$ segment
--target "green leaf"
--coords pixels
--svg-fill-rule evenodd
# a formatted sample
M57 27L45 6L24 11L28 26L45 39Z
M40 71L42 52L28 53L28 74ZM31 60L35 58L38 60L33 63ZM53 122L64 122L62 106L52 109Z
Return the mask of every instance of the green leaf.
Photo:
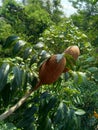
M78 82L78 76L77 72L73 71L69 72L71 73L73 77L75 82Z
M89 66L88 71L93 72L97 72L98 70L98 68L96 67L90 67Z
M73 121L72 119L74 116L74 111L71 107L68 111L68 120ZM70 121L70 123L71 123L71 122Z
M0 71L0 91L2 91L5 86L7 82L7 79L10 67L9 64L5 63L1 66Z
M87 58L86 61L87 62L91 62L95 61L95 57L92 56L92 57Z
M75 112L76 115L80 115L80 116L85 114L86 112L85 111L81 109L77 109Z
M98 0L91 0L92 4L94 4L95 5L98 1Z
M76 83L87 82L87 80L86 73L73 71L70 71L70 74L73 76L74 80Z
M2 122L0 122L0 130L21 130L17 128L16 128L13 123L10 123L6 122L8 123Z
M37 60L37 56L35 55L33 55L30 61L30 66L36 62Z
M9 36L6 40L3 46L5 48L10 47L11 44L15 41L19 39L19 37L14 35L13 36Z
M25 45L25 42L22 40L20 40L14 45L13 50L13 54L15 54L19 52L21 48Z
M83 34L81 34L81 38L87 39L88 38L87 35Z
M98 81L98 70L95 74L94 72L94 78L97 83Z
M26 129L30 129L31 124L33 123L35 119L34 120L34 115L37 111L38 110L36 106L35 107L33 103L33 106L30 107L26 109L24 113L23 114L23 118L19 120L18 125L17 123L18 127L24 127Z
M34 47L35 49L39 49L44 47L44 43L42 42L37 43Z
M73 69L74 65L76 65L76 62L72 56L68 54L65 54L66 62L66 68Z
M50 94L46 91L42 93L40 97L40 99L45 99L51 96L50 95Z
M78 72L78 78L79 76L78 81L79 83L83 82L87 82L87 80L86 73L80 72Z
M67 107L66 106L62 101L59 105L59 106L55 115L55 120L53 120L57 123L61 122L66 118L67 112Z
M54 96L52 96L49 100L49 94L46 92L42 94L40 98L40 100L41 104L40 102L39 113L43 116L47 116L48 114L51 110L52 109L54 108L57 101L57 98ZM47 97L48 99L46 102ZM43 110L44 110L44 111L43 112Z
M47 117L44 123L45 125L44 129L47 130L51 130L52 121L51 120L49 117Z
M23 71L18 67L13 67L14 78L12 84L13 88L18 87L20 87L22 85L22 81Z
M26 48L24 52L23 59L26 60L28 58L32 51L32 49L28 47L29 48Z
M47 104L45 109L44 112L46 114L53 108L54 108L57 101L57 98L53 96L49 101L48 104Z
M88 42L84 42L84 45L87 49L87 47L91 47L91 44Z
M38 82L38 81L37 77L32 77L31 84L33 89L35 87Z
M40 54L42 60L43 60L50 57L50 55L47 51L43 50L42 50Z
M11 95L10 83L7 83L2 91L1 96L2 94L3 104L6 106L9 104Z

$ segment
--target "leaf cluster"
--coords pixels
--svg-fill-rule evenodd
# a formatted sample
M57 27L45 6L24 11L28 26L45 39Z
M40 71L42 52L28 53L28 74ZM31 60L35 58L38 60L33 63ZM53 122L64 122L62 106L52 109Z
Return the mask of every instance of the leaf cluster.
M81 32L80 28L75 26L73 21L69 19L63 18L57 23L52 20L52 18L45 8L39 4L36 4L37 1L33 1L25 6L20 5L15 2L11 1L6 1L3 6L1 10L1 15L5 18L0 21L1 32L0 33L0 82L0 114L9 108L9 107L14 105L25 93L27 91L34 87L38 81L38 73L39 67L43 61L47 59L51 54L58 54L64 52L67 47L71 45L78 45L80 49L81 54L78 59L74 65L72 63L74 62L70 56L66 55L67 62L67 66L70 66L71 70L69 72L63 73L59 79L54 83L50 85L44 85L37 91L32 94L23 105L3 122L1 122L0 127L4 129L15 129L17 128L26 130L29 129L40 130L44 128L46 130L93 130L97 127L98 121L93 114L94 111L98 112L98 65L98 61L97 48L94 47L90 41L89 37L85 33ZM59 1L54 1L55 5L55 10L58 9ZM97 24L97 18L96 19Z

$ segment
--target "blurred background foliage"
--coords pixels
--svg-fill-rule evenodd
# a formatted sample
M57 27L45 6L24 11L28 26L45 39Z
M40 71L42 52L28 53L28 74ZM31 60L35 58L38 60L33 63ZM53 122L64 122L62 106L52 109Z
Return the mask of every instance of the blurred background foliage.
M38 72L40 64L52 54L62 53L68 46L74 45L78 45L80 49L81 54L78 59L75 66L68 72L62 74L58 81L50 85L42 85L39 90L35 91L21 107L5 120L0 122L0 129L3 130L41 130L59 130L97 130L98 124L98 118L94 115L94 111L98 114L98 42L98 4L97 0L93 0L93 2L89 0L69 0L77 10L77 13L67 18L61 9L61 0L22 0L21 3L14 1L7 0L2 2L2 6L0 8L0 113L2 113L9 108L15 104L28 90L36 85L38 78Z

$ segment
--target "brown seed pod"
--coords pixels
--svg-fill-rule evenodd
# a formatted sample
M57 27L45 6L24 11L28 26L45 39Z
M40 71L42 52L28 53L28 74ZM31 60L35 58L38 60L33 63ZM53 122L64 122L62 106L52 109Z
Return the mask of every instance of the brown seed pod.
M58 55L61 55L59 54L57 55L53 55L41 65L39 72L39 78L43 85L44 84L50 84L56 81L62 73L65 67L66 61L65 57L61 57L58 61L58 57L57 59Z
M74 60L78 60L77 59L80 54L80 51L78 46L74 45L75 46L70 46L64 51L66 54L70 54L74 59Z

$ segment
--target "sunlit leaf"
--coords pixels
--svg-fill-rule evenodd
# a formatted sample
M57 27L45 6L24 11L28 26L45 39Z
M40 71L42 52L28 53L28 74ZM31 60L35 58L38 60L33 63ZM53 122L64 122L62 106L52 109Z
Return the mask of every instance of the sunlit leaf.
M43 60L49 57L50 57L50 55L47 51L43 50L42 50L40 54L41 56L42 61Z
M70 74L73 76L74 80L76 83L87 82L87 78L86 73L73 71L70 71Z
M73 77L75 82L78 82L78 76L77 72L73 71L71 71L71 73Z
M75 112L76 115L80 115L80 116L85 114L86 112L85 111L81 109L77 109Z
M65 54L66 62L66 67L70 69L73 69L74 65L76 65L76 62L72 56L68 54Z
M79 82L78 80L79 83L83 82L87 82L87 78L86 73L80 72L78 72L78 75L79 79L78 77Z
M89 42L85 42L84 45L86 47L91 47L91 44Z
M42 42L37 43L34 47L36 49L43 48L44 47L44 43Z
M86 38L88 38L87 35L83 34L81 34L81 37L85 39Z

